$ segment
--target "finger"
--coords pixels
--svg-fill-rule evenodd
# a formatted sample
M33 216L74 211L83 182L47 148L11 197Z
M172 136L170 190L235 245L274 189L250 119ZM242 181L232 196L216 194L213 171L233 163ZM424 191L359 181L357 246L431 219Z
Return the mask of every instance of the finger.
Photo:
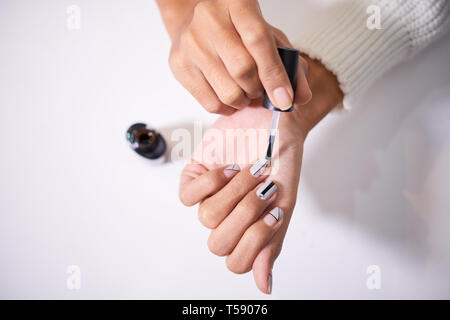
M243 2L237 2L235 8L231 7L230 10L231 18L244 44L248 51L254 59L257 65L259 77L270 99L276 107L285 110L290 108L293 102L294 92L278 52L275 41L262 16L257 1L245 1Z
M295 92L294 97L294 104L298 105L302 105L306 104L311 100L312 96L312 92L310 88L308 83L307 76L309 71L309 67L307 61L301 56L299 56L299 62ZM293 47L286 35L282 31L278 29L273 27L273 31L275 36L275 39L277 46L289 47L289 48Z
M254 60L243 45L239 36L235 30L225 32L224 29L219 29L217 33L217 41L214 42L215 47L219 56L223 62L227 70L236 83L242 88L248 98L255 99L262 97L264 92L263 87L259 78L256 64Z
M217 228L212 231L208 240L208 246L211 252L219 256L224 256L230 254L235 248L238 243L245 233L247 229L251 227L254 222L258 220L269 205L275 200L276 196L277 188L276 184L270 181L267 181L263 184L261 184L251 191L246 196L220 224ZM266 191L265 197L261 197L261 191L265 189L272 184L272 187Z
M266 247L265 246L256 257L253 263L252 269L255 283L260 291L267 294L272 294L273 278L273 265L281 250L281 247L277 245L276 241L274 241L276 234L274 237Z
M250 100L242 89L232 78L218 55L213 57L208 55L200 54L196 63L199 68L210 85L213 89L217 96L223 104L239 109L246 106L250 103Z
M227 184L240 170L239 166L235 164L230 166L222 167L214 170L208 171L205 167L200 164L189 164L184 169L181 176L180 187L180 199L183 204L187 206L192 206L214 193L223 188L223 186Z
M297 105L304 105L308 103L312 98L312 92L309 85L307 78L308 73L309 69L308 64L305 59L300 56L299 59L299 66L295 94L295 99L294 103Z
M291 48L294 46L292 44L287 37L281 30L274 27L272 27L272 31L275 37L276 45L279 46Z
M264 179L265 176L255 177L251 174L248 166L240 172L227 184L219 191L212 196L206 199L200 204L199 211L199 218L201 223L205 226L212 229L217 227L222 221L234 208L253 188Z
M252 268L255 283L262 292L267 294L271 294L273 281L273 266L275 261L280 254L283 242L288 226L290 218L290 214L285 213L289 213L292 207L290 204L286 203L283 207L287 209L284 210L283 221L279 228L267 244L257 255L253 263Z
M187 66L181 63L180 59L172 58L170 60L170 66L175 77L208 112L226 115L230 115L235 112L235 109L222 103L200 70L195 66Z
M238 274L247 272L251 270L254 261L257 256L270 240L280 227L282 223L283 212L280 208L275 207L247 229L231 254L227 257L226 262L228 269L233 272Z

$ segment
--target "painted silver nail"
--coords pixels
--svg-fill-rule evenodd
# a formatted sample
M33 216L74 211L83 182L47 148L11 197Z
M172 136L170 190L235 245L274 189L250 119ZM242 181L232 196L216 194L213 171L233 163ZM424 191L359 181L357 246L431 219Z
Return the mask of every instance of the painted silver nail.
M278 221L283 217L284 213L282 209L278 207L276 207L272 209L269 213Z
M267 180L257 191L257 196L263 200L266 200L270 198L274 193L277 189L277 187L275 183L269 180Z
M226 170L237 171L241 171L241 169L239 165L235 164L234 164L226 168L224 169Z
M268 280L268 293L271 294L272 292L272 275L273 274L269 273Z
M267 166L269 165L270 161L265 158L263 158L259 160L250 168L250 173L255 177L260 177L264 172Z

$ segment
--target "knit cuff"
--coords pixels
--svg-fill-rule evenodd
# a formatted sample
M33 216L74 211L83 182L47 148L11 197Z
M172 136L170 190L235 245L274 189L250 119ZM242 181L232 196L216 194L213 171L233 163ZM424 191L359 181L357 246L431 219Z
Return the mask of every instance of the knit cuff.
M315 23L304 30L294 43L299 50L314 59L320 60L326 68L335 74L339 82L344 95L344 108L348 109L357 102L369 86L386 71L412 53L413 41L411 31L417 32L416 28L412 28L417 21L411 12L415 10L408 5L409 1L400 2L394 1L368 1L354 0L352 1L343 1L314 17ZM374 3L381 9L381 29L369 29L367 21L371 14L367 12L368 6ZM411 1L417 6L417 1Z

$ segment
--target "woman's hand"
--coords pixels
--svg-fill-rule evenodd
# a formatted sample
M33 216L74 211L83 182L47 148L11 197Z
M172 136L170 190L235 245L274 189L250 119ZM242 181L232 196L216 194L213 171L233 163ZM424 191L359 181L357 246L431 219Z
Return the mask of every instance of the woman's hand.
M274 261L280 252L283 241L295 203L300 172L304 135L292 118L287 114L283 114L280 120L279 149L272 161L272 174L255 177L250 173L250 164L257 159L250 159L250 154L264 154L266 149L254 150L255 145L267 145L267 134L272 112L261 108L245 108L228 117L221 117L204 136L215 136L210 141L207 137L195 154L193 163L187 165L182 174L181 181L180 198L185 205L193 205L200 202L199 211L199 218L202 224L211 230L207 245L211 252L219 256L227 256L226 263L230 271L237 273L244 273L253 269L256 283L260 290L266 293L271 292L271 272ZM228 144L232 137L236 141L253 140L253 133L262 140L257 143L248 144L235 153L225 148L222 153L219 149ZM265 193L266 197L261 197L258 191L265 181L274 181L273 193ZM236 166L223 165L224 160L221 155L226 155ZM211 155L213 148L217 151Z
M176 78L198 101L209 112L230 115L235 111L251 104L262 97L265 89L274 105L283 110L290 108L293 101L293 91L277 50L277 46L292 47L287 38L281 31L268 24L263 18L257 0L218 0L196 1L190 1L180 9L173 9L182 4L169 6L170 0L159 0L160 8L173 42L169 60L171 68ZM298 77L299 89L296 93L296 103L305 104L311 99L311 93L305 75L307 68L306 60L300 59L300 68ZM187 16L186 11L191 12Z
M250 172L250 165L266 153L272 111L261 108L247 108L237 111L233 115L219 118L205 134L202 144L195 151L191 161L183 170L180 183L180 199L184 204L189 206L199 203L199 218L202 224L211 229L207 247L218 256L227 256L226 260L227 268L236 273L244 273L252 269L257 286L262 292L271 293L272 267L280 251L296 201L304 141L312 127L343 99L335 77L319 63L306 58L311 66L311 70L308 80L312 85L314 97L307 105L301 106L297 105L292 113L283 113L280 118L279 131L272 162L270 175L255 177ZM261 196L261 186L268 181L272 181L276 187L267 188L265 195Z

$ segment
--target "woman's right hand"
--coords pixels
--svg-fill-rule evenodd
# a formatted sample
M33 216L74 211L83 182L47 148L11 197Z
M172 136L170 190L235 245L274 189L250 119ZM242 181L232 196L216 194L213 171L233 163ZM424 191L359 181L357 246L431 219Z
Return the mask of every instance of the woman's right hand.
M210 112L228 115L241 108L252 104L252 100L257 100L261 98L265 89L274 105L283 110L291 107L293 100L293 90L278 53L277 46L292 47L286 36L279 30L268 24L262 16L257 0L207 0L198 2L193 8L192 13L184 24L171 34L173 42L169 62L176 79L191 93L204 108ZM306 104L311 98L311 91L306 80L307 62L300 56L300 65L296 95L296 104Z

